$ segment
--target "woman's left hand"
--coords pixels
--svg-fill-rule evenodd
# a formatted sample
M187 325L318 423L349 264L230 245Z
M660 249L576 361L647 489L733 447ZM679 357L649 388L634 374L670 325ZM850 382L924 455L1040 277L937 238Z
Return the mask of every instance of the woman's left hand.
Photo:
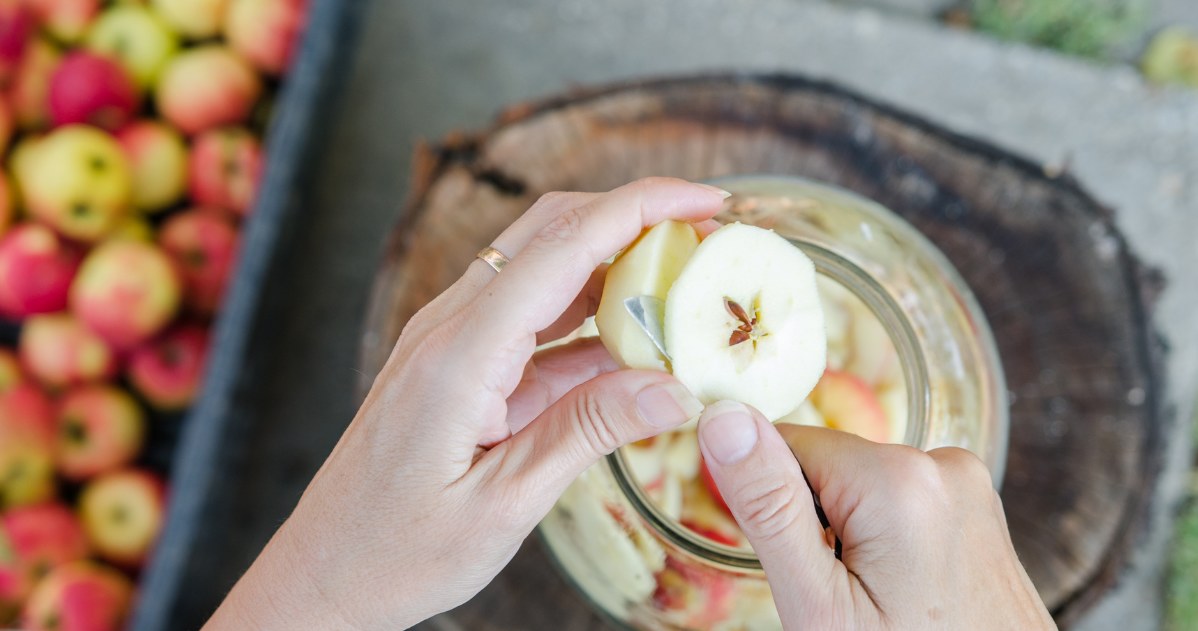
M645 179L603 194L555 193L544 196L492 244L512 259L499 275L482 261L473 261L462 278L410 320L359 411L290 516L205 628L358 629L403 628L465 602L494 578L565 489L583 470L623 444L658 434L698 414L702 405L668 373L619 369L597 340L583 340L535 354L536 345L568 334L595 310L603 284L602 263L634 240L643 229L668 218L700 223L715 215L726 195L720 189L673 179Z

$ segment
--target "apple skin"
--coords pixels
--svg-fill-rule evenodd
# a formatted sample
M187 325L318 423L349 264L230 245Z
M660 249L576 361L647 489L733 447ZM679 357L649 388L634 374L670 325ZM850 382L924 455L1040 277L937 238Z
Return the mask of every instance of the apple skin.
M186 191L188 174L188 151L183 137L170 126L155 120L141 120L128 125L117 134L117 139L125 153L132 170L133 203L136 208L145 212L156 212L171 206L179 201Z
M0 86L9 87L28 42L37 28L36 19L26 0L0 0Z
M53 408L50 399L32 383L24 382L12 386L0 395L0 511L17 506L34 504L50 500L56 491L53 464L52 430Z
M181 299L181 283L169 257L155 245L129 240L107 241L91 251L84 260L70 289L69 301L71 308L86 325L119 350L130 349L156 335L171 321L178 310Z
M20 608L37 582L55 567L86 558L89 551L87 541L79 521L67 506L57 503L47 503L11 509L0 518L0 625L14 622Z
M142 91L147 90L154 85L167 61L179 50L179 36L154 12L145 7L135 4L121 4L106 8L93 24L87 35L86 45L90 50L111 57L121 65Z
M143 217L137 216L127 216L118 223L109 234L107 240L131 240L146 243L153 243L155 239L154 227Z
M11 106L8 101L4 99L0 99L0 152L7 151L12 140L16 125L15 116Z
M30 40L20 61L17 66L8 95L8 100L18 127L24 130L35 130L45 128L49 123L48 103L48 95L50 80L62 58L62 54L54 44L40 37L35 37Z
M194 140L190 161L189 189L192 201L199 205L229 210L246 217L252 209L262 176L264 160L260 142L252 133L242 127L223 127L202 132Z
M6 393L18 385L25 382L26 378L15 353L7 348L0 348L0 395Z
M843 371L827 370L817 384L810 396L811 401L819 411L830 428L852 433L872 441L882 443L889 442L891 433L886 414L874 392L866 382L856 375Z
M6 172L0 171L0 235L3 235L13 223L17 213L15 194L12 184Z
M0 238L0 316L12 319L18 319L38 314L60 311L66 307L69 287L81 261L81 254L77 248L65 242L50 229L38 224L27 223L19 225Z
M290 66L296 50L298 41L306 22L307 0L231 0L224 21L224 34L230 46L263 73L274 76L282 75Z
M136 88L132 79L122 66L112 59L93 52L77 51L67 55L51 77L48 95L51 123L57 126L79 123L89 124L109 131L118 130L130 121L136 114L140 104Z
M100 10L101 0L25 0L32 8L45 30L61 43L72 44L80 40Z
M20 335L18 347L22 362L29 375L49 388L58 389L111 378L116 372L117 362L112 349L100 336L90 330L77 318L67 313L33 315L25 321Z
M222 301L231 273L235 269L240 240L236 225L225 213L211 209L196 208L172 216L162 227L159 238L161 246L173 258L182 277L185 290L185 302L192 312L207 316L214 314Z
M155 97L159 113L184 133L190 135L219 126L239 124L247 120L263 89L261 81L250 65L224 45L210 44L186 50L175 56L164 69L155 90Z
M206 39L218 34L228 4L228 0L151 0L151 6L165 21L186 38L194 40Z
M94 242L106 235L127 212L132 200L132 179L127 159L115 139L98 129L84 125L70 125L56 129L37 142L31 153L23 159L25 166L16 169L25 206L32 217L49 225L68 238L85 242Z
M127 465L138 455L145 441L146 423L144 413L136 401L127 393L113 386L96 384L78 387L67 392L61 400L57 417L58 430L56 456L59 473L68 480L80 481Z
M94 562L83 560L58 566L36 585L25 607L22 619L26 631L118 631L123 628L133 602L134 586L130 579L119 571Z
M195 399L203 380L210 339L209 330L197 325L180 325L147 344L134 350L129 359L127 373L130 382L153 407L167 412L184 409Z
M126 469L100 476L87 484L80 495L79 510L84 530L92 546L102 558L123 567L139 568L148 557L163 525L165 517L166 493L164 484L158 476L147 471L135 469Z

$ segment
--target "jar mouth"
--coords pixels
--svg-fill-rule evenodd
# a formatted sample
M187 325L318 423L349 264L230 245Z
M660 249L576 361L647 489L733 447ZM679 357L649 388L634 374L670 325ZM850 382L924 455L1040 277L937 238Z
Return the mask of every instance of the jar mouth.
M824 275L855 295L873 312L891 339L901 365L907 396L907 425L903 444L922 448L927 436L927 415L930 404L930 390L927 367L916 333L899 305L883 286L857 264L813 241L785 237L794 245L804 252L813 263L817 274ZM750 571L761 571L761 563L754 552L721 544L698 534L667 515L650 499L631 473L622 448L606 457L617 486L640 516L659 534L677 548L709 563Z

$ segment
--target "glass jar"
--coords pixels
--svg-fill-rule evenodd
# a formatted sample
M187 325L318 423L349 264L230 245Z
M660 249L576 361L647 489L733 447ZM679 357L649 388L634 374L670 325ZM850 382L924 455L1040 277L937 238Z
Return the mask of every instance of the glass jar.
M829 333L829 368L811 399L836 372L864 384L875 377L861 374L865 356L893 358L892 379L875 390L885 410L890 434L873 438L928 449L953 445L974 451L989 467L997 488L1005 463L1008 427L1006 392L997 351L988 326L969 289L944 256L910 225L880 205L838 188L792 177L736 176L713 182L733 193L719 218L773 229L803 250L816 265ZM782 628L758 560L743 538L719 533L725 525L695 527L694 515L718 513L700 491L698 451L692 428L684 428L664 442L627 446L585 472L566 492L538 529L558 566L591 603L620 626L641 629L778 629ZM851 312L862 304L867 314L845 324L831 313L843 306ZM686 487L666 493L653 480L662 480ZM798 418L779 421L806 423L808 417L796 412ZM687 522L687 501L695 505Z

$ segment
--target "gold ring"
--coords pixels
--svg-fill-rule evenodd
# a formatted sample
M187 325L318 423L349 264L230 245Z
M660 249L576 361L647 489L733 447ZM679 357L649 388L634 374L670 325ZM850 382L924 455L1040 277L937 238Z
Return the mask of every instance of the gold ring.
M476 257L482 260L498 273L510 262L509 258L501 252L493 247L488 246L477 253Z

